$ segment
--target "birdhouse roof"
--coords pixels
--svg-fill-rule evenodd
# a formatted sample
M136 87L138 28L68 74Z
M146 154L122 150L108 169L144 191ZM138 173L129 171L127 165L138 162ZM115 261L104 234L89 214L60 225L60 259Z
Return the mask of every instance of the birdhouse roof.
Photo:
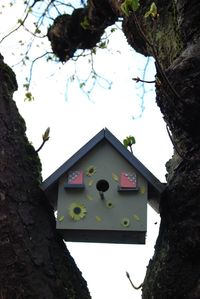
M88 142L71 157L52 174L41 184L41 188L46 194L51 203L56 206L57 197L58 191L58 184L60 177L64 174L71 168L81 159L85 156L96 146L101 142L104 141L108 142L123 158L129 162L131 166L137 170L148 182L148 200L151 206L158 212L159 210L159 201L160 195L163 191L165 187L163 186L166 184L161 183L137 158L128 150L124 146L106 127L98 133Z

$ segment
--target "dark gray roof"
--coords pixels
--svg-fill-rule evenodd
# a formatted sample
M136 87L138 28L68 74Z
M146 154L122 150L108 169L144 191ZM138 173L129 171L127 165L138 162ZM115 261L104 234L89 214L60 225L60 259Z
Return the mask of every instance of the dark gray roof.
M149 189L149 193L148 197L150 205L158 212L159 200L159 196L165 188L163 184L138 160L132 153L128 151L118 139L107 129L107 128L103 129L97 134L79 150L69 159L62 165L41 184L41 188L46 194L49 199L52 203L52 204L56 205L55 201L57 196L58 182L59 178L66 172L92 149L99 143L103 140L105 140L113 146L120 154L123 157L147 180Z

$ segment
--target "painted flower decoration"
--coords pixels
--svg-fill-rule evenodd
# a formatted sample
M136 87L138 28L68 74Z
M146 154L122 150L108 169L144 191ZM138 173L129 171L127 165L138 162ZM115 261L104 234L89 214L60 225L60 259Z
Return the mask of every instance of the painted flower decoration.
M60 216L58 219L59 223L60 222L64 220L64 216Z
M80 203L71 203L68 210L69 211L69 215L73 220L78 221L82 219L86 216L87 211L84 205Z
M95 218L97 222L101 222L102 220L102 218L101 217L97 215L96 217L95 215Z
M94 175L96 171L96 167L93 165L92 165L88 167L86 171L86 175L91 177L92 176Z
M119 178L117 174L113 173L112 172L112 177L114 181L118 182L119 180Z
M134 214L133 216L134 220L139 221L140 221L140 217L138 215Z
M125 227L128 227L130 225L130 221L129 218L123 218L121 221L121 225Z

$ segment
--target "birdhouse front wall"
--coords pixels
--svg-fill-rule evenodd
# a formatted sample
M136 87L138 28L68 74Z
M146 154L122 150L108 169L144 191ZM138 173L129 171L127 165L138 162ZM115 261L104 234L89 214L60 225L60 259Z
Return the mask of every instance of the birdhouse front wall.
M86 155L80 160L60 178L58 192L57 228L63 230L81 230L85 232L90 231L111 231L146 232L147 222L147 182L120 154L106 140L97 145Z

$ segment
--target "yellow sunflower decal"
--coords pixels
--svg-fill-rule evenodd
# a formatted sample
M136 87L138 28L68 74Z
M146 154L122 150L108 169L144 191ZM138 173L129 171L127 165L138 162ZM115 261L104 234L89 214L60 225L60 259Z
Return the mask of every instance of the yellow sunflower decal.
M86 175L91 177L92 176L94 175L96 171L96 167L94 165L90 165L87 169L86 171Z
M113 203L110 201L109 200L106 204L107 209L108 208L112 208L113 207Z
M128 217L127 219L126 217L121 220L121 225L125 227L128 227L130 225L130 221Z
M78 221L82 219L86 216L87 211L84 205L80 203L71 203L68 210L69 214L69 215L73 220Z

